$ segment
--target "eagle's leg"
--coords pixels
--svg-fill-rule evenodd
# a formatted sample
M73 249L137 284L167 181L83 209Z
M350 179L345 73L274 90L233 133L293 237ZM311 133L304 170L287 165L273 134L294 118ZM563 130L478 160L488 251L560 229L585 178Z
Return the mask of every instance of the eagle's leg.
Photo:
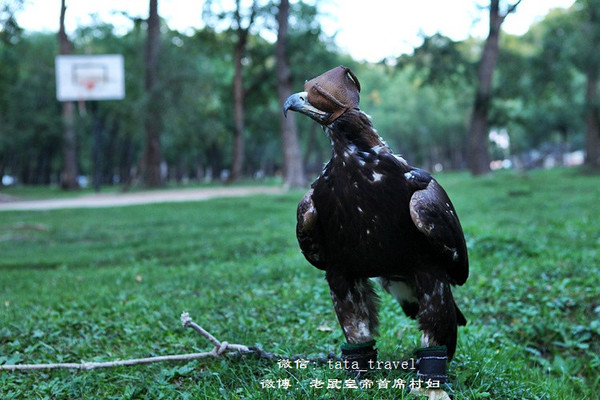
M369 279L347 279L341 274L328 272L327 275L334 307L338 320L346 338L347 343L342 346L342 356L348 370L360 373L369 369L369 362L375 362L377 358L374 336L377 332L378 320L378 298Z
M419 310L417 317L422 334L421 341L421 348L417 352L417 360L419 364L418 375L424 379L436 380L442 383L447 379L446 371L447 361L451 360L456 349L457 333L457 309L451 291L450 284L430 276L419 275L417 279L417 293L419 300Z
M427 388L411 389L411 393L420 396L425 396L430 400L449 400L450 398L440 385L447 381L447 361L452 358L456 347L457 329L457 309L451 291L450 284L439 280L429 274L416 274L416 293L419 303L417 318L422 335L421 340L421 348L416 351L417 365L417 376L428 384Z
M422 334L421 343L421 347L446 346L449 360L453 357L456 348L457 334L457 317L456 306L451 291L450 284L429 276L427 279L418 279L417 290L417 294L419 301L419 309L417 317Z

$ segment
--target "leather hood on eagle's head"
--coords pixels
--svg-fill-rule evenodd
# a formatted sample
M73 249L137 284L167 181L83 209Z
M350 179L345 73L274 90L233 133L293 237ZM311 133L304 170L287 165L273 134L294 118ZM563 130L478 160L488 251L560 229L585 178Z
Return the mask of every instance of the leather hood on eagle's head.
M311 105L318 109L331 114L325 124L329 124L334 121L347 110L351 108L359 108L359 102L360 82L354 74L349 68L343 66L339 66L316 77L305 83L305 90L308 94L308 100Z

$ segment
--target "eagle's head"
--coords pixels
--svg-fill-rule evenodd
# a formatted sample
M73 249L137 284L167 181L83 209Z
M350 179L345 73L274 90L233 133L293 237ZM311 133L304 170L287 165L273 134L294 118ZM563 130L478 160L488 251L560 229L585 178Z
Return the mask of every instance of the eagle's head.
M373 148L379 149L387 147L374 128L369 116L359 109L359 100L360 84L356 76L350 69L343 66L339 66L305 83L305 91L291 95L284 103L284 115L289 110L297 111L308 116L323 126L335 149L342 153L349 147L354 146L364 151Z
M283 110L285 115L289 109L295 111L305 114L320 124L324 126L330 125L345 112L349 109L358 108L359 102L360 83L350 69L343 66L339 66L320 75L305 83L305 91L291 95L285 102Z

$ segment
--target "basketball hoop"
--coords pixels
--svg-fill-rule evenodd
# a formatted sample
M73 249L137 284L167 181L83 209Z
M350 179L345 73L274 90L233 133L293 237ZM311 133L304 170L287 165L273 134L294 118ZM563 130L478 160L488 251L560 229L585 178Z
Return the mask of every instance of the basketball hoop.
M56 57L57 97L59 101L115 100L123 99L125 95L124 74L124 61L122 55L61 55Z
M98 100L122 100L125 96L124 60L122 55L60 55L55 58L56 74L57 100L63 102L73 101L78 103L82 115L86 114L86 101L90 101L94 141L93 150L94 187L96 192L100 192L101 174L100 151L102 134L98 108Z

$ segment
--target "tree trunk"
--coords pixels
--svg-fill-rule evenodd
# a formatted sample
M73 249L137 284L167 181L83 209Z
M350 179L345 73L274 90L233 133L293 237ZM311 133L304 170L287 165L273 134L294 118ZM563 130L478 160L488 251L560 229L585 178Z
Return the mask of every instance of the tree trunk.
M64 128L62 147L63 161L63 166L60 178L60 184L62 189L79 189L78 177L77 140L75 126L75 106L74 102L69 101L62 103L62 117Z
M254 21L258 11L258 5L257 0L252 2L250 15L246 27L242 26L241 4L241 0L236 0L236 6L233 17L235 22L236 27L237 39L234 50L234 73L233 86L234 108L234 132L232 169L228 181L235 181L241 178L244 161L244 138L245 124L244 109L245 93L243 77L243 59L246 49L249 31Z
M491 0L490 4L489 23L489 33L485 42L479 66L477 90L474 103L468 134L468 165L470 170L473 175L478 175L490 172L489 135L488 116L491 103L491 95L493 75L499 54L499 38L500 28L504 20L509 13L514 11L520 0L508 8L506 14L501 15L499 7L499 0Z
M147 187L157 187L162 185L161 170L161 154L160 137L162 126L158 74L158 67L160 36L160 24L157 7L157 0L150 0L149 7L149 15L147 23L146 64L145 89L147 101L145 120L146 140L142 163L144 182Z
M585 161L585 165L594 169L600 169L600 114L598 94L598 73L596 68L589 68L587 73L586 92L585 100L586 104L585 125L585 146L586 152Z
M600 5L598 1L583 2L586 5L585 10L587 20L584 26L589 47L586 49L589 53L585 66L586 82L585 105L585 151L586 153L584 163L588 168L596 170L600 169L600 100L598 97L598 82L600 67L600 57L598 56L600 49L600 35L598 26L600 22Z
M62 146L63 164L60 180L60 184L63 189L75 189L79 188L78 179L77 140L75 128L75 103L70 101L61 103L62 111L63 129L64 129ZM58 34L59 48L59 53L65 55L72 54L72 45L67 37L64 24L66 9L65 0L61 1L60 25Z
M303 187L306 183L298 137L297 127L294 114L290 112L286 119L281 112L280 119L280 124L282 135L282 141L284 165L284 180L287 187L292 188ZM278 36L275 49L276 57L276 69L279 104L283 104L288 97L292 94L291 87L291 74L286 55L289 11L289 0L281 0L277 17L278 25Z
M233 84L234 110L234 132L232 169L229 181L236 181L241 177L244 160L244 132L245 128L244 119L244 100L245 96L243 84L243 71L242 60L246 46L247 32L243 32L243 29L238 29L238 40L235 46L234 53L234 67L235 67Z

